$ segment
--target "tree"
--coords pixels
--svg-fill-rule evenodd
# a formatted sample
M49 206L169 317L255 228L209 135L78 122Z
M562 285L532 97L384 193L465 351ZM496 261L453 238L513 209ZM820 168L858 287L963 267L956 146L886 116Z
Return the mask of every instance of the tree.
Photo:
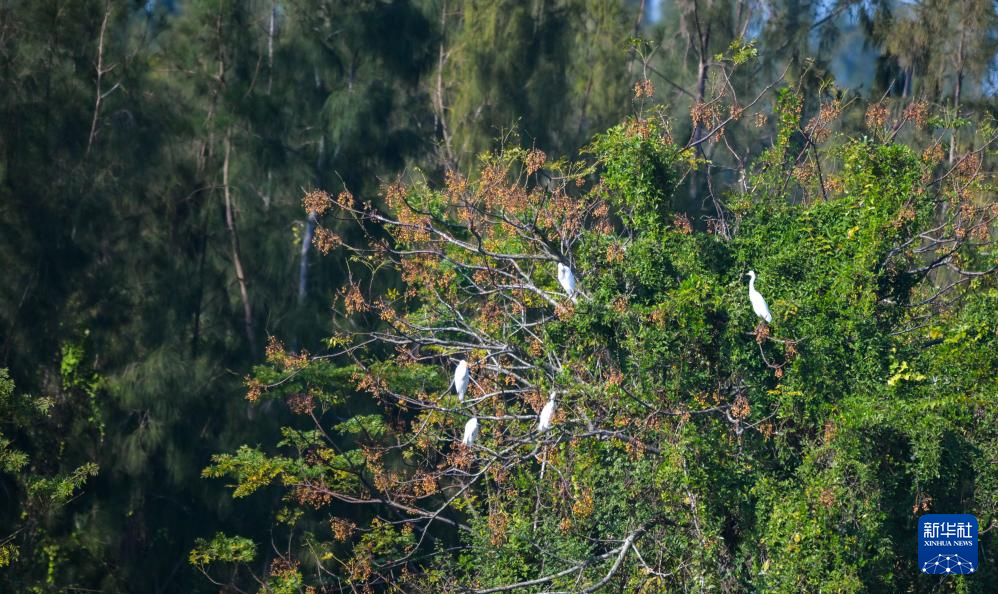
M970 0L951 3L928 1L894 6L892 2L876 6L881 10L872 17L874 39L882 43L887 58L895 60L904 72L903 91L906 97L916 93L950 108L951 134L949 160L952 164L956 156L958 140L958 128L962 120L961 111L968 99L967 86L972 96L985 96L983 89L987 72L992 69L998 46L998 40L993 33L998 17L993 3Z
M51 437L61 408L69 408L73 402L58 402L51 398L35 398L16 392L6 369L0 369L0 486L4 490L6 502L0 519L4 528L0 535L0 577L4 583L22 592L43 592L53 585L51 565L56 562L63 544L57 533L51 535L48 531L65 518L65 506L79 495L88 479L97 474L97 464L87 463L66 472L60 471L60 441Z
M994 133L952 167L941 165L936 153L895 143L897 128L920 120L867 113L874 139L849 139L829 131L841 112L827 106L815 120L802 120L800 94L786 87L773 97L778 132L771 147L755 158L743 190L732 193L725 221L695 231L673 195L697 158L653 121L635 118L595 138L587 159L550 165L538 150L513 149L487 157L473 180L452 173L438 190L418 177L386 187L384 209L356 203L349 195L315 197L326 222L349 220L368 232L369 242L344 247L373 271L340 292L342 321L376 317L382 324L372 331L335 333L326 355L290 354L272 339L268 364L248 383L250 400L283 402L300 417L273 448L248 447L216 456L205 475L231 479L238 498L277 486L286 505L278 515L289 543L260 559L247 542L222 535L195 548L191 561L215 577L214 564L268 563L269 571L222 583L290 592L318 588L434 592L744 590L892 591L923 588L912 554L917 516L929 510L960 509L976 514L984 527L994 524L995 379L982 377L998 357L992 310L998 295L991 241L998 210L982 197L994 189L979 167ZM744 275L752 268L774 314L772 325L759 321L750 308ZM469 360L473 382L463 403L448 388L459 359ZM567 297L554 275L557 262L571 267L580 282L577 303ZM537 415L553 390L558 406L552 430L538 434ZM402 274L402 290L377 291L374 281L386 266ZM460 445L462 427L473 416L481 430L472 446ZM542 164L560 181L552 190L538 182ZM969 451L987 452L980 462L964 464ZM796 158L800 141L816 160ZM985 579L958 583L983 592Z
M13 2L0 9L0 81L3 85L0 180L0 263L12 280L0 289L0 341L4 360L23 389L56 397L72 392L59 373L69 351L80 374L101 378L57 424L65 453L57 458L60 473L94 460L103 470L48 534L60 546L48 588L162 591L211 589L185 564L195 537L244 521L198 475L209 454L266 430L266 419L246 423L252 412L236 395L270 331L294 337L299 347L319 344L328 297L348 271L330 259L302 267L303 216L297 191L282 192L277 189L367 179L401 168L416 140L419 62L415 57L430 31L409 4L250 1L151 3L147 6L82 0L71 2ZM396 44L366 42L390 29L403 33ZM340 109L364 95L371 110L347 113ZM350 11L349 35L327 20Z
M876 272L900 350L882 365L897 389L916 402L943 396L926 377L947 379L951 395L988 387L991 264L983 216L993 201L992 102L981 85L993 54L994 19L985 2L918 3L908 13L885 3L680 3L655 30L641 20L651 2L572 0L491 3L467 0L160 0L9 0L0 5L0 317L0 363L19 387L1 430L9 441L0 532L20 553L0 577L0 590L217 591L187 561L197 539L196 567L224 558L266 582L308 585L338 578L312 575L320 562L342 580L358 580L370 559L372 585L399 578L399 559L412 574L470 584L460 552L485 541L446 520L477 530L473 515L502 508L481 479L433 520L405 521L446 500L431 492L415 502L398 484L374 481L416 469L432 479L439 470L396 455L427 398L402 411L389 396L377 403L357 381L373 369L397 392L416 383L443 390L456 356L470 356L483 383L481 352L448 336L434 364L400 377L395 340L376 298L382 297L407 319L420 315L421 274L438 277L440 295L489 337L513 332L505 313L526 297L501 284L475 296L460 272L474 256L517 278L515 267L457 249L452 261L413 261L384 222L364 216L403 216L399 193L436 197L454 185L432 223L452 237L506 242L515 230L453 215L463 203L494 215L524 192L546 197L519 214L597 207L594 189L612 168L634 183L605 197L612 235L632 242L656 216L700 240L685 255L722 261L701 277L711 297L734 285L732 264L757 227L754 202L810 206L844 197L845 165L882 146L907 145L932 178L918 184L936 207L927 231L894 246L920 263ZM983 453L993 452L986 412L953 420L953 435L918 441L917 502L973 508L992 495L990 473L942 475L953 442ZM545 508L573 449L558 441L577 433L580 411L627 417L631 409L605 408L604 366L595 368L591 388L556 394L561 415L538 454L546 474L522 479ZM587 294L600 269L586 248L601 229L590 214L544 243L513 246L535 265L521 270L568 313L553 277L553 255L568 258ZM251 482L312 472L351 501L324 503L298 484L261 486L249 500L232 501L222 481L202 481L200 472L214 452L236 453L210 472L264 468ZM584 365L600 339L618 366L653 355L687 357L674 343L648 350L641 335L622 345L586 329L580 336L544 335L544 346L575 348L565 365ZM298 400L310 391L329 408L315 418L335 444L330 464L358 473L329 478L315 457L329 448L273 445L279 426L316 431L316 421L270 399ZM868 91L835 87L825 65L858 55L881 60L880 77ZM633 526L615 524L597 533L620 542L604 547L565 531L580 560L610 554L585 570L597 584ZM92 463L102 470L62 504L26 496L36 478L52 486ZM773 484L753 495L768 520L808 498L792 499L786 463ZM464 410L447 401L428 422L426 435L459 434ZM669 303L672 288L643 275L616 293ZM531 302L523 317L554 333L551 305ZM351 519L358 532L331 545L328 515ZM911 50L912 93L887 88L900 75L903 50ZM889 44L878 27L856 32L862 10L897 29ZM726 523L743 542L763 531L754 518ZM406 524L423 540L408 558L396 555ZM521 556L522 580L547 576L538 556ZM773 271L754 262L762 291L774 302ZM525 377L540 402L548 398L549 375ZM749 584L750 546L728 572ZM580 153L579 147L629 114L636 118ZM535 423L510 393L500 399L520 407L514 430L525 431ZM711 325L726 329L737 302L724 301ZM788 581L822 566L810 561L780 570ZM666 527L654 525L632 541L642 552ZM245 375L256 376L257 405L240 398ZM482 417L479 447L493 441L496 419ZM716 367L738 368L725 351L703 355ZM852 35L832 52L822 38L840 30ZM288 345L269 347L270 364L257 370L270 334ZM450 470L439 481L446 490L470 477ZM633 547L627 550L614 576L632 574ZM899 157L886 166L891 181L912 163ZM899 488L878 500L886 508L911 494ZM594 302L582 294L575 319L580 324ZM660 435L643 426L627 434L646 440ZM685 200L673 190L677 179L691 181ZM308 500L280 505L287 488ZM619 463L618 450L596 450L602 460ZM789 450L802 459L814 451L810 442ZM302 552L315 542L322 550L315 562ZM739 345L731 332L707 342ZM794 80L793 88L771 94L779 80ZM633 331L615 312L604 321ZM814 396L821 403L840 397L826 390ZM589 475L577 474L579 489L591 488ZM662 267L684 256L667 250ZM331 551L358 574L323 556ZM956 102L957 64L965 73ZM955 396L944 407L970 406ZM905 341L924 338L922 351Z
M480 153L508 144L534 146L559 154L570 153L593 134L628 113L627 91L632 74L628 71L627 40L634 19L625 1L595 2L581 0L484 2L477 0L438 2L444 37L441 42L436 93L437 117L442 123L442 141L452 166L472 166Z

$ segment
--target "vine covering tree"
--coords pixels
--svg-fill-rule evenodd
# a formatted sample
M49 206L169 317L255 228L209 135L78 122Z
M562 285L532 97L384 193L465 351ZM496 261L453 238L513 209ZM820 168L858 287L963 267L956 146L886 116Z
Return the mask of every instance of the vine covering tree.
M4 0L0 10L0 345L0 417L0 593L12 592L424 591L843 590L983 590L994 575L927 583L911 565L913 518L927 512L970 511L981 519L984 568L994 568L994 209L996 4L982 0L891 2L745 2L741 0ZM448 388L459 360L471 363L466 400ZM749 271L773 318L762 326L748 295Z
M992 542L998 492L995 381L998 347L994 186L981 158L996 136L987 125L976 131L975 148L948 164L925 103L871 103L865 115L867 137L850 137L837 131L845 107L832 95L820 95L814 117L802 118L803 93L786 86L741 105L719 84L716 95L692 110L705 132L683 145L670 135L669 122L658 112L643 113L596 137L578 160L549 161L543 152L515 147L485 156L471 177L450 171L442 187L432 187L417 171L384 186L384 207L316 189L305 196L305 209L319 216L315 245L350 262L351 282L335 296L336 331L326 353L290 352L272 337L266 364L247 380L250 401L286 405L301 421L284 428L279 442L216 456L204 475L231 480L236 497L273 487L284 495L275 519L284 527L264 555L247 539L220 534L194 549L190 560L215 580L238 590L463 592L864 591L927 590L914 561L916 517L927 511L974 513L980 521L985 549ZM731 149L733 164L750 163L702 199L711 216L691 217L676 194L708 163L699 149L706 142ZM760 155L743 154L727 138L750 130L769 115L757 105L772 104L778 134ZM746 274L751 269L773 315L771 324L758 319L749 303ZM461 402L450 381L460 360L468 361L472 382ZM577 300L570 299L557 280L559 263L577 278ZM949 580L944 586L982 592L990 576ZM557 403L552 428L538 432L538 414L552 396ZM475 417L479 433L470 445L461 444L465 423ZM355 225L352 243L332 231ZM645 82L635 89L639 97L654 92Z

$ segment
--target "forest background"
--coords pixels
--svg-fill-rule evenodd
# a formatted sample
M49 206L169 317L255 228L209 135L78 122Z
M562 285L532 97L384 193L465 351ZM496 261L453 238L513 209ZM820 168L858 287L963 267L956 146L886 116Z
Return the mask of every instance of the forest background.
M716 231L722 191L742 184L745 164L725 153L726 139L757 154L772 144L809 146L805 128L789 134L781 125L790 111L804 124L835 105L835 133L849 139L891 142L874 130L889 114L920 120L923 132L897 138L935 153L942 173L974 156L985 207L993 203L993 123L998 85L998 12L988 0L831 1L475 0L3 0L0 4L0 333L0 528L0 590L14 592L211 592L221 588L302 591L314 582L289 580L298 565L285 566L288 495L279 485L263 485L250 497L234 498L228 481L204 476L240 474L219 455L247 445L273 451L296 411L248 396L273 377L256 365L295 366L282 358L340 350L342 332L375 330L384 318L346 315L343 296L361 281L371 295L402 289L402 272L375 273L336 244L302 198L317 189L381 207L401 177L442 188L455 173L474 181L489 150L532 150L531 182L549 189L560 158L575 159L595 138L620 122L659 122L675 145L695 148L676 160L700 161L677 185L673 208L694 232ZM720 139L712 125L728 116L711 110L721 77L763 116ZM337 403L337 420L372 412L371 398L358 392ZM993 356L976 361L980 390L995 398ZM249 562L259 580L234 570L221 578L205 568L218 561ZM376 241L355 226L332 227L338 242ZM356 369L352 360L321 371L342 384ZM975 288L994 291L993 270L985 266ZM997 329L992 307L980 305L979 319ZM788 113L780 88L801 99ZM387 590L387 571L368 586ZM356 588L347 577L334 590ZM728 591L752 587L735 581Z

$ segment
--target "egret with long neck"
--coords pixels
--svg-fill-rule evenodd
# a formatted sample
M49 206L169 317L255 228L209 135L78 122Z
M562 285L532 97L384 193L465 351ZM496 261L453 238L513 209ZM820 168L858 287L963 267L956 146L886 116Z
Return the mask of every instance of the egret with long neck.
M465 425L462 440L462 444L466 446L471 446L478 435L479 429L479 423L477 417L472 417Z
M542 433L551 427L553 415L556 407L555 398L555 392L552 391L549 396L549 400L543 408L539 416L539 421L537 431Z
M577 301L576 292L576 280L573 273L569 267L559 262L557 270L558 278L559 282L573 303Z
M747 274L750 278L749 287L749 297L754 311L757 315L768 323L772 322L772 316L765 299L755 288L754 284L756 277L756 273L750 270Z
M458 395L459 401L463 402L470 380L470 376L468 368L468 364L466 360L461 360L455 370L453 384Z

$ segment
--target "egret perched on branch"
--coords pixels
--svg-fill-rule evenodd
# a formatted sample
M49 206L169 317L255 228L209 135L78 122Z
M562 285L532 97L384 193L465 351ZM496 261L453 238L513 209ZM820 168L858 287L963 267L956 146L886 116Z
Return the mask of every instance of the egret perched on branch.
M458 395L459 401L463 402L467 390L469 385L470 377L468 369L468 364L466 360L461 360L455 369L453 384Z
M772 317L767 304L763 296L755 289L754 284L756 276L755 272L750 270L747 274L750 278L749 287L749 296L754 312L768 323L772 322Z
M462 444L466 446L471 446L478 435L479 425L477 417L473 417L465 424L464 431L462 440Z
M549 395L549 400L543 408L539 416L539 421L537 429L538 432L543 432L550 428L552 423L552 418L556 407L555 398L555 392L553 391Z
M558 265L558 278L559 282L572 301L576 303L576 280L574 275L569 267L559 262Z

